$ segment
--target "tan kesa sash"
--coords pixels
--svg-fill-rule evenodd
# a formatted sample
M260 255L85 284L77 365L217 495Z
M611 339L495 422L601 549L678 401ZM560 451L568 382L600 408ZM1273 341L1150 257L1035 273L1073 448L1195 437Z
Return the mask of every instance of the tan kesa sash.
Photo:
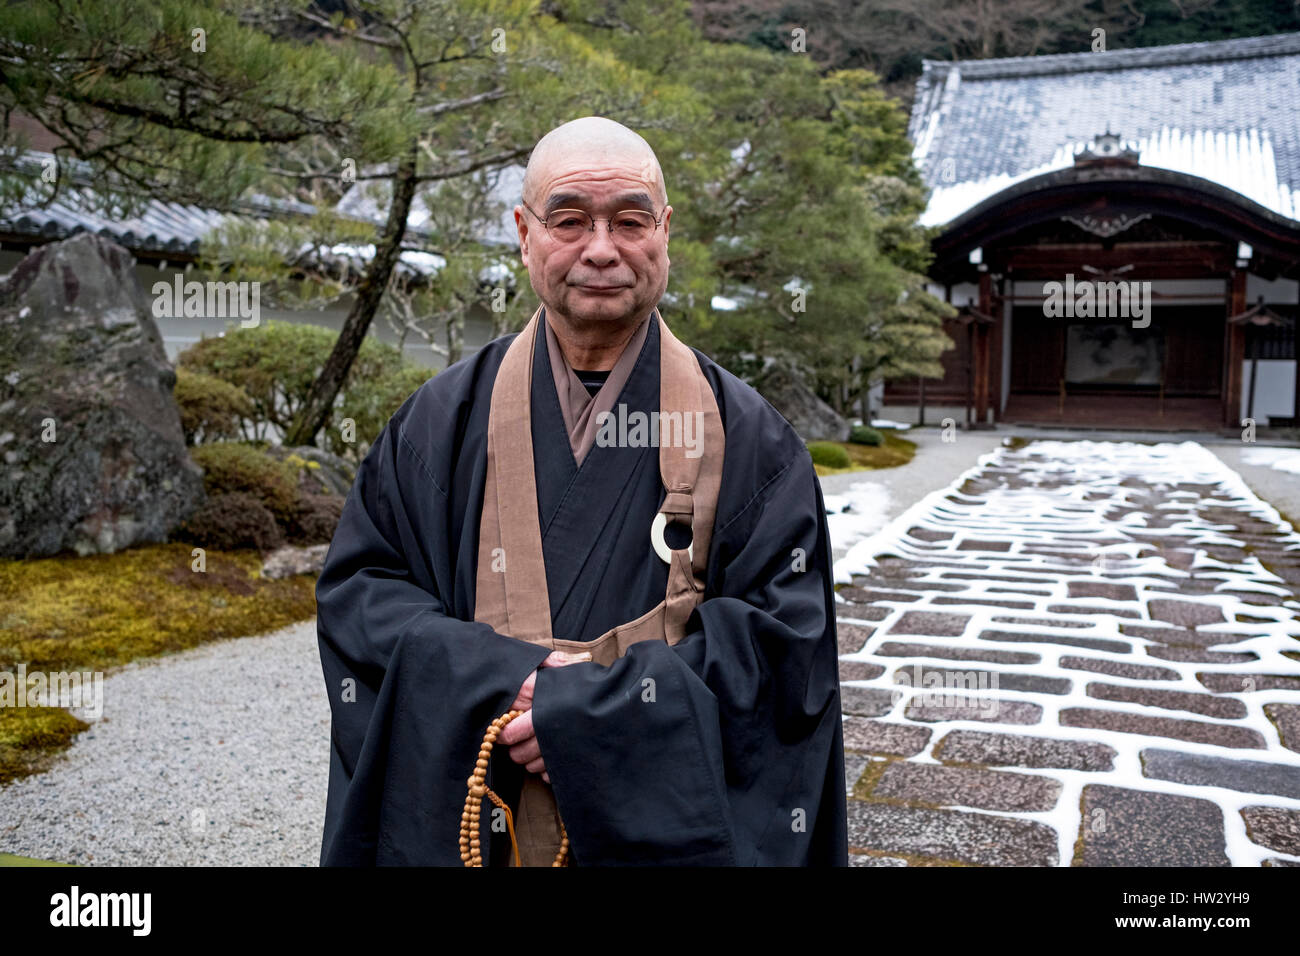
M707 561L723 467L725 441L716 399L694 353L674 336L655 310L660 336L660 475L667 495L647 533L646 559L668 561L669 569L665 599L649 612L615 627L590 642L553 637L535 482L530 399L535 346L541 307L507 349L493 386L488 427L486 480L478 549L475 618L514 638L568 652L589 652L593 661L607 667L636 642L646 640L681 641L692 610L700 603L706 580ZM515 829L524 866L549 866L560 841L557 810L551 788L537 774L526 775ZM675 521L691 526L692 540L687 549L669 549L663 537L664 526ZM697 412L703 414L702 455L688 458L684 429Z

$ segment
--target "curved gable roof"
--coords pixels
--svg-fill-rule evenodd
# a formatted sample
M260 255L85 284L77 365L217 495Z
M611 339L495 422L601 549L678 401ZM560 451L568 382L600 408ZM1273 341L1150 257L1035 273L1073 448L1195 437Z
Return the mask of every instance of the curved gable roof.
M1073 165L1074 158L1101 133L1114 132L1140 153L1140 164L1201 177L1229 189L1291 221L1300 219L1300 32L1255 38L1101 52L957 62L926 61L913 109L909 131L925 181L933 189L922 223L944 225L1013 184Z

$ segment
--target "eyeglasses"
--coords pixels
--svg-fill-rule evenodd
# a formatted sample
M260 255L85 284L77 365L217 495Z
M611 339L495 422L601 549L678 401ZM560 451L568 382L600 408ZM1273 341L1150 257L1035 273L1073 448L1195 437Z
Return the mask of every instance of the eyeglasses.
M663 212L658 219L644 210L632 209L624 210L607 219L597 219L580 210L570 209L555 210L546 217L541 217L524 202L525 208L541 221L551 237L560 243L572 243L584 240L594 231L596 221L607 221L609 230L615 242L628 246L635 246L646 242L654 235L662 220Z

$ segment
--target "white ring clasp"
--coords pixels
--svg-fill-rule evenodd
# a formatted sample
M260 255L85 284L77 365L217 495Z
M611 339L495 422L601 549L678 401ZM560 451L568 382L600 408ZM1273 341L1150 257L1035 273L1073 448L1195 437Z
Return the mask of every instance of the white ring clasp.
M657 555L666 563L671 565L672 559L672 551L668 546L664 536L667 523L667 515L663 512L657 512L652 523L650 535L653 547ZM692 540L687 549L688 558L693 564L693 535Z

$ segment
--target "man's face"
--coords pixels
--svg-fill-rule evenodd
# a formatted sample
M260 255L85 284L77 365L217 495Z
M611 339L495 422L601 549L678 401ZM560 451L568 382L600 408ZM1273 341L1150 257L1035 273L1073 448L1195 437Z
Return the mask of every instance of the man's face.
M514 207L523 263L528 267L531 284L548 311L558 313L576 327L607 323L629 325L644 317L657 305L666 290L669 265L667 246L671 207L660 207L656 199L660 190L654 164L639 157L584 157L564 156L549 164L541 176L535 198L528 198L536 217L521 205ZM610 235L606 219L625 209L642 209L663 220L646 242L632 246ZM580 209L596 219L595 230L579 241L565 244L551 237L537 216L546 217L556 209Z

